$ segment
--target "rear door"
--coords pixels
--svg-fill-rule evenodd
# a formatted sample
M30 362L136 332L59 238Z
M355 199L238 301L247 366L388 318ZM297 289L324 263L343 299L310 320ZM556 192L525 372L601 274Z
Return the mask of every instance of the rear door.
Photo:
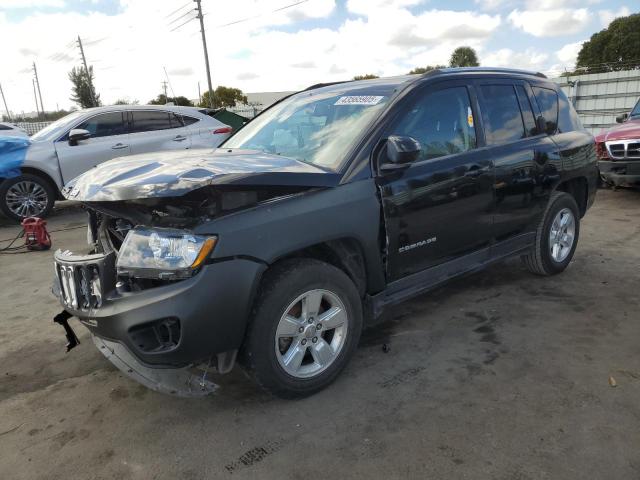
M180 150L189 149L191 146L191 139L188 131L181 117L173 112L161 110L131 110L129 115L131 154L145 153L157 151Z
M91 135L89 139L80 141L75 145L68 145L68 132L59 140L54 143L58 157L64 184L70 180L101 163L120 156L130 155L129 136L126 130L125 120L126 112L122 111L116 111L97 114L85 120L72 128L90 131Z
M537 132L535 118L538 113L533 105L531 88L526 82L508 79L488 79L476 81L482 121L487 152L493 162L495 170L495 203L493 211L493 221L494 237L499 241L517 237L521 234L534 231L543 213L552 185L558 177L561 165L556 146L545 132Z
M401 170L380 173L377 179L380 186L388 238L388 280L394 280L489 246L491 238L491 206L493 202L493 168L483 149L478 148L475 121L475 108L470 90L463 80L428 86L412 94L399 106L400 112L392 122L385 136L392 135L411 136L422 144L421 159Z

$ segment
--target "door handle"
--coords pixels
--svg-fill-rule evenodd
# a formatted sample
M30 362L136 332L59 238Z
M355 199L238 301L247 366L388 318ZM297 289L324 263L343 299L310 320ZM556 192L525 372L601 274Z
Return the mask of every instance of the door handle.
M173 141L180 142L186 140L187 138L186 136L178 135L175 137L174 137Z
M120 143L117 143L111 147L112 149L117 150L127 148L129 147L129 145Z
M465 177L472 178L476 178L482 175L483 174L485 170L478 165L472 165L469 169L464 175Z

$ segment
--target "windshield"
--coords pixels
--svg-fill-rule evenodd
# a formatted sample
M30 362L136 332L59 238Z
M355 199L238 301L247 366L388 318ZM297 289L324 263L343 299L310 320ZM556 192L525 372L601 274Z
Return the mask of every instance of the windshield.
M339 169L349 150L368 125L379 115L393 90L391 85L357 89L325 92L306 92L298 94L283 101L256 118L244 127L224 144L224 148L252 149L289 157L335 171Z
M84 112L80 111L76 111L59 119L43 129L39 131L30 138L33 140L46 140L50 135L55 134L58 129L63 126L69 122L74 120L81 116Z
M640 116L640 100L638 100L638 101L633 109L630 114L630 117Z

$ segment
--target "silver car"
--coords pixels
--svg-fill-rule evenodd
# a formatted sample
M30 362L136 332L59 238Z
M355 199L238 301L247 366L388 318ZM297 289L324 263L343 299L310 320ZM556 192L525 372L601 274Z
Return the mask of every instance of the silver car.
M45 217L52 209L56 199L62 198L59 193L65 183L97 165L114 158L149 152L216 147L231 134L232 128L193 107L163 106L138 106L125 105L93 108L72 113L55 122L31 137L28 145L10 148L14 167L10 173L2 172L2 157L0 153L0 209L6 216L18 220L31 216ZM19 155L17 168L15 162L16 154Z
M25 130L11 123L0 122L0 137L6 136L13 137L18 137L27 138L28 134Z

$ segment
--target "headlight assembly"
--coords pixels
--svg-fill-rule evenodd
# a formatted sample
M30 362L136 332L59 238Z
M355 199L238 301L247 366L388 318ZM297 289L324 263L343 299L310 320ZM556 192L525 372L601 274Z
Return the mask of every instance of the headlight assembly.
M183 230L156 228L137 227L129 231L119 251L116 266L119 275L127 275L139 278L166 279L166 280L187 278L193 275L203 264L215 246L218 237L197 235Z

